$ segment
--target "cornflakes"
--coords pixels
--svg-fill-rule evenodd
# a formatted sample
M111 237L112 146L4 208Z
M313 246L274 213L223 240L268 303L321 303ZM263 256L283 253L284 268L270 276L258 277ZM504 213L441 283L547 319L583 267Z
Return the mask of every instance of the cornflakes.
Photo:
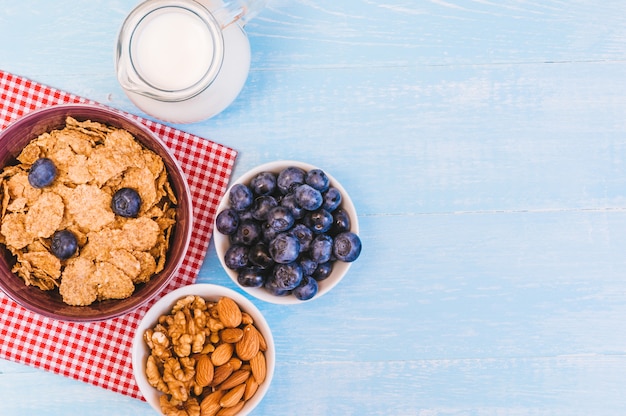
M62 199L58 194L51 192L44 192L30 207L26 213L25 224L25 229L27 234L36 238L46 238L51 236L57 229L63 218L64 210L64 204Z
M25 281L25 285L32 285L44 290L58 290L65 304L80 306L107 299L123 299L132 295L136 285L148 282L152 276L164 268L171 235L176 222L176 199L162 159L153 152L145 148L127 131L91 121L80 122L68 116L65 128L44 133L30 142L17 157L18 164L6 167L0 174L0 241L17 259L12 271ZM141 206L137 218L126 218L115 214L111 208L111 200L116 191L125 187L135 189L141 198ZM36 160L45 157L51 159L59 172L51 185L40 189L32 187L28 180L29 169ZM76 237L78 248L76 253L67 260L58 259L51 250L52 236L58 230L70 230Z

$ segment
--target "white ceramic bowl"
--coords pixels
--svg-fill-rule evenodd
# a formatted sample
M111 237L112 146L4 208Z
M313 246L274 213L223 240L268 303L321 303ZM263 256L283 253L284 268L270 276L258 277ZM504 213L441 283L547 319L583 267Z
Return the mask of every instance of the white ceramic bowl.
M270 293L263 288L254 288L242 286L238 281L236 271L227 267L224 260L224 256L230 245L229 236L221 233L214 227L214 241L217 255L224 269L235 284L247 293L259 299L276 304L296 304L306 302L298 299L293 295L277 296ZM272 172L277 174L284 169L290 166L295 166L308 171L319 167L299 161L283 160L264 164L250 170L237 179L229 188L218 207L218 213L230 206L229 197L230 189L235 185L241 183L248 185L253 177L262 172ZM352 263L339 261L335 261L331 275L318 283L318 293L308 301L315 300L327 293L339 283L348 271ZM323 168L318 168L324 170L330 181L330 185L341 191L342 199L341 207L349 214L351 222L351 231L356 234L360 233L356 210L347 192L339 182Z
M143 339L143 335L146 330L155 326L159 317L170 313L177 300L189 295L196 295L208 300L217 300L223 296L233 299L239 306L242 311L246 312L253 318L255 327L259 330L264 337L267 344L265 355L267 368L266 379L259 387L253 397L248 400L238 415L247 415L259 404L267 392L272 381L275 365L275 348L271 330L267 322L261 313L250 300L241 294L228 288L211 284L192 284L172 291L156 302L148 311L142 319L133 338L132 349L132 364L134 377L142 394L147 401L158 413L162 414L158 398L163 394L149 384L145 372L146 362L150 352Z

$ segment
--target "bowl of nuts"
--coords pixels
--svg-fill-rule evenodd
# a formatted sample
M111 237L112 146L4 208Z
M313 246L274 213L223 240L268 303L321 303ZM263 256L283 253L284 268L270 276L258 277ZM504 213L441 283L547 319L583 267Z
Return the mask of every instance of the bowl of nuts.
M235 283L248 294L265 301L278 304L294 304L316 299L328 292L338 284L361 253L357 212L345 188L331 175L318 167L298 161L278 161L261 165L247 172L233 183L220 203L215 222L214 241L218 257L224 269Z
M54 319L78 322L101 321L128 313L157 295L181 265L190 242L193 220L191 195L184 173L167 146L153 133L138 121L117 111L99 105L69 104L54 106L34 111L17 120L0 132L0 257L0 288L14 301L29 310Z
M226 287L210 284L193 284L172 291L156 302L147 312L140 323L133 338L132 357L133 372L140 391L151 406L162 415L194 414L199 415L231 414L246 415L258 405L268 391L274 373L275 359L274 341L269 326L260 311L243 295Z

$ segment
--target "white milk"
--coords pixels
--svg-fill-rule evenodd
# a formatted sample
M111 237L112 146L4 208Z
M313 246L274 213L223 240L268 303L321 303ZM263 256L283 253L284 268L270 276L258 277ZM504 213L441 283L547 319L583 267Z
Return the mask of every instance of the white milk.
M133 37L131 56L138 73L147 82L157 88L165 90L180 90L191 86L199 82L210 66L214 52L211 39L212 35L203 21L196 15L184 9L176 8L169 8L159 12L155 12L141 21L135 30Z

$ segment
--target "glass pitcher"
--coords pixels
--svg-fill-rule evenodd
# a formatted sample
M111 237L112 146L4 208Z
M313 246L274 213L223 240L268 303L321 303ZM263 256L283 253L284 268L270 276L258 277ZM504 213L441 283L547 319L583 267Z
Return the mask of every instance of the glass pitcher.
M119 83L130 100L145 113L164 121L176 123L191 123L209 118L221 112L232 103L239 94L247 78L250 65L250 44L242 27L265 6L267 0L237 0L222 2L218 0L147 0L137 6L124 21L118 37L116 52L116 70Z

